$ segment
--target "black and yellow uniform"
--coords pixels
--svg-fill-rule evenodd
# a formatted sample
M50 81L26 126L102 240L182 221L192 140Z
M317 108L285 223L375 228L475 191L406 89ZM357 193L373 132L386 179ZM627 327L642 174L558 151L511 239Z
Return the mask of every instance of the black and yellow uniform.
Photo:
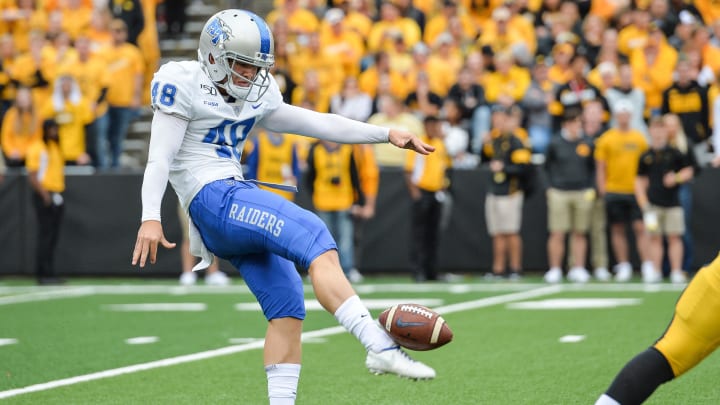
M528 172L531 155L531 151L519 137L510 133L499 133L482 151L492 160L499 160L503 162L503 170L492 175L488 192L494 195L510 195L522 190L523 184L523 176Z
M581 80L571 80L555 89L553 101L548 105L548 109L553 118L553 128L557 131L559 131L562 117L565 111L572 109L581 109L588 102L597 100L601 102L606 113L603 119L604 123L608 121L609 117L608 111L610 111L607 101L602 95L600 90L583 79Z
M291 136L262 131L252 140L252 150L249 154L246 162L248 169L247 178L274 184L296 185L300 174L299 161L295 142ZM295 199L295 193L261 185L259 187L275 193L291 201Z
M698 143L705 140L710 136L711 132L709 124L709 104L708 100L707 89L700 86L696 81L692 81L688 84L683 86L676 82L669 88L663 92L662 113L666 114L670 113L678 115L682 123L683 129L689 140L694 143Z
M316 209L320 211L340 211L349 210L355 201L362 201L364 197L360 185L357 167L353 155L352 145L337 145L333 147L329 147L321 141L312 145L308 154L308 168L306 180Z
M677 184L670 188L666 187L663 182L664 176L668 173L676 173L683 169L692 165L687 155L670 146L664 148L659 150L651 149L642 154L639 161L637 176L648 176L648 188L647 195L649 202L653 205L663 207L671 207L680 206L679 191Z
M26 167L31 185L34 191L33 196L33 202L36 210L38 227L37 232L36 261L36 274L39 283L50 282L54 276L54 252L57 245L60 228L64 211L64 205L61 193L65 190L64 159L57 139L58 127L52 120L48 120L43 123L43 140L36 141L29 147L26 160ZM48 131L55 131L52 137L48 136Z
M661 384L680 376L694 367L713 352L720 344L720 276L720 254L714 261L700 270L693 278L678 300L671 323L662 336L653 346L640 353L627 363L615 378L605 395L624 405L642 404Z
M408 150L404 168L409 186L418 188L420 192L418 198L412 201L412 236L410 256L413 264L414 275L416 281L437 280L436 263L443 195L443 190L447 189L448 183L446 172L451 164L451 160L446 151L443 140L437 137L422 136L421 140L435 147L435 152L429 155L421 155ZM429 121L426 117L426 127Z

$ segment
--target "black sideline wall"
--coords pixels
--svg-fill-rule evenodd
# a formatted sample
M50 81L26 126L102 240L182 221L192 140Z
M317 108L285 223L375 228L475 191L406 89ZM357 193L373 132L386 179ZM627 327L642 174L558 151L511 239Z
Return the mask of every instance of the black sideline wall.
M168 251L160 249L158 263L141 271L131 266L130 262L141 211L140 199L141 173L126 174L68 175L65 195L66 212L56 258L57 271L61 275L179 275L180 263L178 248ZM480 272L489 269L491 261L491 242L486 232L484 217L484 198L488 172L482 169L457 171L452 174L453 213L448 227L440 239L439 269L459 272ZM400 169L382 170L376 217L366 225L359 267L363 272L384 271L409 271L410 202ZM27 179L21 175L8 175L0 186L0 275L33 274L35 222ZM695 181L693 230L696 243L696 266L713 259L720 248L720 186L720 170L706 169ZM524 241L524 266L526 271L544 271L546 267L546 209L543 192L538 192L525 202L522 234ZM177 200L169 185L163 204L163 220L166 237L172 242L181 242L176 210ZM309 197L301 191L297 202L309 209Z

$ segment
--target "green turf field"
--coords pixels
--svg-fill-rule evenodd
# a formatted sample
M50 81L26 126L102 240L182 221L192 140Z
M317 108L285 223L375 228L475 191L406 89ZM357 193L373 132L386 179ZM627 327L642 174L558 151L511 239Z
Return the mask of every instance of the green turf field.
M372 279L357 288L375 315L394 302L420 302L441 311L456 335L452 343L435 351L411 354L437 369L436 380L415 382L391 376L372 376L364 367L364 350L353 338L338 327L332 315L309 308L305 328L304 360L297 404L414 404L592 404L627 360L653 342L667 325L680 289L669 285L652 286L603 284L547 286L538 282L498 283L475 280L461 284L422 284L388 283L388 279ZM18 404L266 404L266 385L261 352L265 323L261 313L253 308L254 298L237 278L233 286L180 288L173 281L110 281L90 280L72 281L68 286L38 288L22 282L0 282L0 403ZM660 389L648 404L720 404L720 359L715 355L684 377ZM536 309L538 303L574 307L580 304L594 308Z

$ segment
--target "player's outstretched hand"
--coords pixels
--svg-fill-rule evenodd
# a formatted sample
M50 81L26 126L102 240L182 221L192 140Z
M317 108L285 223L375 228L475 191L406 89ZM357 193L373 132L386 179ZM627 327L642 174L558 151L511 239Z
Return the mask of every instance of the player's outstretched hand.
M160 222L155 220L147 220L142 223L139 229L132 259L132 265L138 264L138 259L140 268L144 267L149 255L150 263L155 264L157 252L159 242L164 247L168 249L174 248L177 245L168 241L164 236L162 226Z
M421 141L418 137L408 132L394 129L391 129L389 133L389 141L398 148L409 149L421 154L427 155L435 150L434 147Z

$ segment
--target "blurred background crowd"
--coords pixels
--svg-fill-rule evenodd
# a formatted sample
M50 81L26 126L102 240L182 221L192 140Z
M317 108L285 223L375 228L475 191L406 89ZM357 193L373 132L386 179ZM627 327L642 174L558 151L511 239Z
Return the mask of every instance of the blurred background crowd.
M308 182L318 211L347 212L348 216L323 216L342 240L348 221L373 218L379 167L402 167L406 175L417 218L434 218L429 229L413 229L413 245L421 250L433 245L448 210L450 168L474 170L485 164L493 174L489 194L508 198L517 192L531 194L527 173L511 172L509 165L542 165L555 139L562 138L576 119L583 136L593 140L584 153L593 162L595 140L610 130L635 131L645 140L630 166L612 167L613 156L600 156L604 170L632 173L626 184L634 182L639 157L653 143L649 123L660 116L670 144L690 157L696 170L681 182L687 187L703 166L720 165L720 85L720 2L713 0L319 0L227 1L205 6L248 8L265 17L275 37L275 64L273 72L286 102L441 140L443 161L420 165L403 151L386 144L345 149L328 143L314 145L307 139L290 135L262 133L244 146L250 177L282 183L297 183L302 171L310 173ZM1 145L6 167L23 167L31 144L41 139L44 120L53 119L59 126L59 143L65 163L107 170L123 167L124 142L130 125L150 103L149 81L161 62L160 38L197 40L186 35L187 7L199 4L176 0L0 0L0 112L2 116ZM521 241L515 239L522 218L509 217L516 226L491 230L490 219L513 214L488 210L523 209L514 199L486 201L486 212L496 256L508 254L509 266L502 262L493 264L494 275L520 275ZM418 280L437 278L432 255L418 259L416 274ZM605 198L605 184L598 184L593 170L591 184L583 184ZM690 195L682 198L688 224L691 207ZM630 224L638 214L629 211L619 219ZM607 258L594 264L601 272L608 267ZM346 257L346 271L357 265ZM686 235L686 256L692 235ZM639 248L643 262L651 259ZM682 267L690 271L691 258ZM355 245L360 233L356 222ZM636 194L620 186L622 193Z

